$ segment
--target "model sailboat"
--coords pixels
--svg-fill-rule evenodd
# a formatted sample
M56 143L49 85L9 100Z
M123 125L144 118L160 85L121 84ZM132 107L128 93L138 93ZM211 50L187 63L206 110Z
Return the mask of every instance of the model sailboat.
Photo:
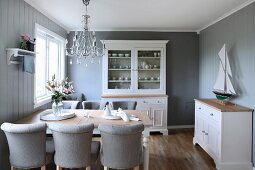
M236 93L231 82L230 77L232 77L232 74L230 66L229 61L228 55L226 51L226 48L225 43L218 54L218 55L220 59L219 71L218 76L216 82L214 86L214 90L213 91L216 96L217 99L222 101L227 99L232 96L236 94Z

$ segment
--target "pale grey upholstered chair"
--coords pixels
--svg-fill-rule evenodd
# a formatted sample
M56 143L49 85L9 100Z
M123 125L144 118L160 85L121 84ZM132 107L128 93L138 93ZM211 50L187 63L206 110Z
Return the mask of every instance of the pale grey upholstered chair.
M85 95L82 93L74 92L76 93L69 94L62 99L65 100L70 100L79 101L80 102L77 107L78 109L82 109L82 101L85 101Z
M100 142L92 142L92 132L94 128L93 124L70 125L53 124L49 124L49 129L51 129L52 130L55 147L55 153L54 160L58 170L60 170L63 168L83 168L90 169L91 164L97 161L98 156L100 149Z
M11 169L13 170L17 168L25 169L36 168L41 167L41 170L45 170L47 164L53 162L54 149L54 145L53 140L46 142L46 123L26 124L21 124L3 123L0 128L5 132L7 139L9 147L10 155L10 159Z
M113 101L112 104L114 110L118 110L116 109L121 108L123 110L136 110L137 102L135 101Z
M63 106L63 108L66 109L77 109L78 107L79 101L65 100L63 102L62 100Z
M103 110L103 109L105 105L105 103L104 102L96 101L83 101L82 103L83 109L94 110Z
M109 168L120 169L125 169L132 168L139 169L140 162L141 164L143 160L142 134L142 133L144 129L144 125L142 124L130 125L104 125L100 124L98 128L99 128L101 134L102 140L102 147L100 156L101 158L101 163L104 167L105 170Z

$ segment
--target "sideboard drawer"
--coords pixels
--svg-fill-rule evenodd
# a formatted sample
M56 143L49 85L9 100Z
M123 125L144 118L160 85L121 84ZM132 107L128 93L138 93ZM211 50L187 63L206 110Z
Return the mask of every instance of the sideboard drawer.
M220 119L220 112L217 111L217 110L210 108L210 107L198 102L196 102L195 106L196 112L200 112L198 113L202 114L208 118L213 120L215 121L219 121Z
M215 120L213 121L218 121L216 122L220 121L220 115L221 113L213 109L209 108L207 108L207 113L206 113L209 118Z

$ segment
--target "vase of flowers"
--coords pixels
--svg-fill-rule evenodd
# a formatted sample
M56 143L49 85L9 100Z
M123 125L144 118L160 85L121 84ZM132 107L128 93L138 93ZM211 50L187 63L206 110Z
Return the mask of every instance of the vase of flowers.
M30 35L25 33L23 34L21 34L20 38L21 36L21 39L20 48L25 50L34 51L35 41L37 39L34 39L32 40Z
M74 92L74 89L72 83L74 82L69 81L67 76L65 79L60 81L56 80L56 79L55 75L53 75L51 80L48 81L46 87L52 94L51 96L52 104L52 110L54 115L57 116L61 115L63 109L63 105L62 100L65 96Z

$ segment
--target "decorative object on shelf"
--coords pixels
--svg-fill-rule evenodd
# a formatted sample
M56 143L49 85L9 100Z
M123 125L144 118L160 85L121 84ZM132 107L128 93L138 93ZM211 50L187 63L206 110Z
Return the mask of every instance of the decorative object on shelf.
M34 39L32 40L29 34L23 33L25 34L21 34L21 39L20 48L25 50L32 51L34 52L35 40L37 39Z
M232 96L236 94L236 93L231 82L230 77L232 77L232 74L229 62L228 54L226 50L226 45L224 44L222 48L219 52L218 55L220 59L220 63L218 76L215 84L214 87L213 93L217 96L215 97L224 104L224 102Z
M77 64L81 64L82 62L86 62L89 58L90 56L91 60L91 63L95 63L95 57L103 56L105 52L105 47L104 42L102 48L97 46L97 43L96 36L95 32L90 30L89 25L89 20L90 16L88 14L87 8L89 4L90 0L82 0L83 3L86 7L86 14L81 17L83 17L84 27L83 25L84 30L81 32L75 32L75 34L72 40L72 45L70 48L66 48L66 55L72 57L77 57ZM71 57L69 63L72 64L73 62ZM66 39L66 44L68 44L68 42Z
M74 82L70 82L67 77L63 80L60 81L56 80L56 79L55 75L53 75L51 80L48 81L46 87L52 94L51 98L52 102L52 110L55 116L60 116L62 112L63 108L63 105L62 100L65 96L74 92L74 89L72 83Z

